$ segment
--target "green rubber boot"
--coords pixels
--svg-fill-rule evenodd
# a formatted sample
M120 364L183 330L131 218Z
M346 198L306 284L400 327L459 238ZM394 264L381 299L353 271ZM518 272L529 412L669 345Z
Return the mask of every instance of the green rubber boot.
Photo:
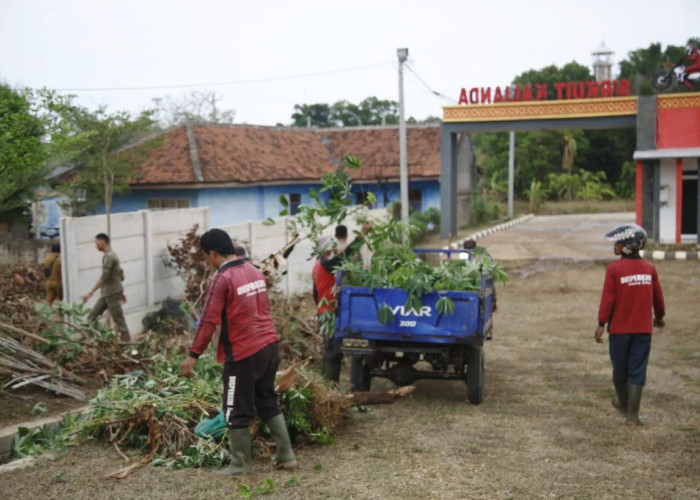
M614 382L616 394L612 401L612 405L618 410L624 414L628 413L627 412L628 405L629 387L627 383L622 383Z
M627 420L627 423L632 424L641 425L643 424L639 417L639 411L642 395L643 386L639 385L629 384L629 390L628 403L626 416Z
M281 413L265 422L267 425L277 445L277 453L273 459L275 466L279 468L292 469L298 465L291 444L284 417Z
M216 475L223 476L249 473L251 465L251 437L249 427L244 428L229 429L228 434L231 459L230 464L226 467L217 470L213 472Z
M324 379L338 383L340 378L341 364L341 360L333 360L331 361L323 360L322 365L322 375Z

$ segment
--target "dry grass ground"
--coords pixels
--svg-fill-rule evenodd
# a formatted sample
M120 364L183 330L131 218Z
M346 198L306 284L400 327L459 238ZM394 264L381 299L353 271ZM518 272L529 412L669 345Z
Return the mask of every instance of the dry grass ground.
M367 413L352 413L333 446L305 447L298 452L300 468L293 472L274 471L260 458L256 458L253 475L242 479L250 488L272 478L275 488L268 498L666 498L699 498L700 494L700 314L698 307L700 265L696 262L657 262L667 301L667 328L655 332L641 414L647 425L631 428L609 403L613 393L607 348L592 341L604 271L604 264L544 261L509 264L510 284L500 287L493 339L486 347L485 403L476 407L465 403L465 385L456 381L418 381L413 395L392 405L372 407ZM104 478L122 465L112 447L90 443L74 449L55 461L45 461L36 467L0 475L0 490L5 498L231 498L238 489L233 479L216 477L203 470L172 470L147 466L122 481ZM375 380L376 387L390 387L387 381Z

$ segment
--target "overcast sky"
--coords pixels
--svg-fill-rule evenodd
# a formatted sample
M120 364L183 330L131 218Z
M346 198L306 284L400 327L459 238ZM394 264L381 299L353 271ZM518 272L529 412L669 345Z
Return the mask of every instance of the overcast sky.
M616 63L630 51L648 47L652 42L682 46L690 36L700 36L700 0L476 0L349 0L33 0L0 0L0 81L13 86L46 87L77 95L84 106L107 105L109 110L138 111L154 107L156 98L179 99L195 90L216 92L218 110L236 110L235 122L264 125L290 124L295 104L332 103L343 99L356 103L369 96L398 101L398 47L409 48L409 66L404 75L406 117L442 116L441 106L457 102L461 87L508 85L521 72L574 61L590 66L593 52L603 41L614 53Z

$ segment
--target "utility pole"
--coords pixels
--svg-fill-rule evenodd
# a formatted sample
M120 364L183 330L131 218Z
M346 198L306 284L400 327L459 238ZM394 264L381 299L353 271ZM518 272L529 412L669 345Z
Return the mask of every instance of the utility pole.
M513 206L514 198L514 165L515 143L515 132L510 130L509 139L509 157L508 180L508 218L512 219L514 215L514 210Z
M399 64L399 130L400 176L401 221L405 228L403 240L405 244L408 239L409 212L408 199L408 182L406 140L406 128L404 114L403 68L403 64L408 58L408 48L398 48L397 53Z
M212 111L212 120L215 124L217 121L217 116L216 103L218 99L218 98L214 92L213 91L211 95Z

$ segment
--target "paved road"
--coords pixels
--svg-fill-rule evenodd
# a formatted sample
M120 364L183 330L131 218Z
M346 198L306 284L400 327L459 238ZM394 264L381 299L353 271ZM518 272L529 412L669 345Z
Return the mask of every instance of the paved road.
M486 248L496 261L505 260L560 258L580 260L614 259L612 244L603 236L615 226L635 222L635 213L618 213L537 216L514 227L480 238L478 244Z

